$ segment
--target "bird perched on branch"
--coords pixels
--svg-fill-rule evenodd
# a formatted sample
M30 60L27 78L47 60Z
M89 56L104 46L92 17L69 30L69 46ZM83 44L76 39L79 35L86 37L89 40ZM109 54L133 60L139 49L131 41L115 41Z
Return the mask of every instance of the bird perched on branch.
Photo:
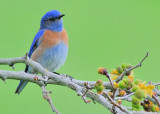
M68 49L68 38L66 30L63 27L63 22L62 17L65 15L56 10L53 10L48 12L42 17L39 31L38 32L35 36L32 43L28 56L33 60L41 64L43 67L52 72L54 72L60 68L64 63L67 57ZM20 94L21 92L28 82L26 81L21 80L15 92L16 93ZM31 67L26 65L25 72L30 73L35 73Z

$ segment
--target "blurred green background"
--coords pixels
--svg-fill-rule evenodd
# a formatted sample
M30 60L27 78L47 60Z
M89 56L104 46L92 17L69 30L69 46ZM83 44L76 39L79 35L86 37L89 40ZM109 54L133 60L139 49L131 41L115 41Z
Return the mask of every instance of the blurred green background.
M0 0L0 58L7 58L23 56L29 49L32 41L39 28L41 18L46 12L55 9L67 15L63 18L64 24L69 36L69 52L67 60L65 64L58 72L68 74L77 79L84 80L96 80L101 79L107 82L107 79L97 74L97 68L101 66L106 67L109 71L122 63L130 63L133 65L137 64L146 53L147 51L151 52L149 58L144 62L143 67L139 68L134 71L136 78L138 78L147 81L159 81L160 50L160 13L159 0L105 0L99 0L95 1L91 0L37 0L28 0L24 1L20 0ZM7 80L6 84L0 80L0 114L21 114L19 113L27 114L52 114L50 107L46 101L42 97L41 90L37 85L30 83L26 86L23 92L19 95L15 95L14 93L19 81L11 80ZM51 96L56 107L63 114L99 114L97 113L105 114L110 112L99 104L85 104L81 98L76 96L76 93L65 87L50 85L46 87L53 92ZM24 70L25 65L17 63L15 71ZM7 66L0 66L0 69L13 70Z

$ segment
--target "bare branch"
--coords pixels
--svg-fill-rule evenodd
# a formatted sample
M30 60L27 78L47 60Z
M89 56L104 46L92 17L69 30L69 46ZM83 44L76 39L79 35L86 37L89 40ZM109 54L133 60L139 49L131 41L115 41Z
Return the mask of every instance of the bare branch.
M86 81L74 79L72 79L72 81L79 85L83 87L85 87L84 84ZM111 82L103 82L104 87L107 89L111 89L112 87L110 83ZM93 88L95 83L97 82L95 81L87 81L89 86L92 88Z
M122 80L125 74L137 68L142 66L142 63L149 55L148 51L144 58L140 61L140 63L128 69L124 69L123 73L118 77L116 81L117 83L121 80Z
M152 96L160 108L160 102L158 98L156 97L158 96L152 95Z
M10 71L0 70L0 77L2 80L11 79L20 80L24 80L38 84L40 86L42 86L44 84L43 81L44 80L43 77L39 76L38 77L37 81L35 78L37 76L33 74L29 74L22 71L17 72L13 71Z
M108 99L110 101L111 101L112 104L117 107L124 112L126 112L128 114L132 113L130 112L125 108L115 102L108 94L104 92L104 93Z
M160 85L160 82L156 82L158 83L153 83L153 85L158 86Z
M84 85L86 87L86 91L85 92L82 96L82 100L83 99L85 103L90 103L91 101L92 100L87 100L86 98L86 94L91 88L88 84L88 82L85 82Z
M53 112L57 112L55 113L60 114L56 108L55 108L53 103L52 102L52 101L49 95L47 94L49 93L51 93L47 91L45 87L46 86L41 86L43 97L46 101L47 100L50 105L51 108Z
M152 90L155 92L156 92L157 95L160 96L160 90L156 89Z
M114 90L114 86L113 83L109 74L105 76L109 79L110 84Z
M118 99L124 100L131 101L131 96L135 94L133 93L135 92L131 93L122 97L115 97L115 100L120 100Z

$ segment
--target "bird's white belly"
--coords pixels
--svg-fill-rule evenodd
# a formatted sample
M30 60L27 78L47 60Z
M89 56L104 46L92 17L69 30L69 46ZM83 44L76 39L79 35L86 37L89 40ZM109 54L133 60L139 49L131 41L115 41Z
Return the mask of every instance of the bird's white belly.
M60 44L55 45L57 46L53 46L53 47L46 50L44 52L41 57L37 59L37 62L41 64L43 67L52 72L54 72L60 68L64 63L67 57L68 50L68 46L64 43L60 43Z

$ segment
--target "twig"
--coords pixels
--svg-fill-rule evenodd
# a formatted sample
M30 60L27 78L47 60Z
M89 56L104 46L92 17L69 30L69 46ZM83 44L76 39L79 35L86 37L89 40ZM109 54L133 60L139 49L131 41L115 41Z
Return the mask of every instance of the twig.
M156 96L154 95L152 95L152 96L160 108L160 102Z
M9 66L13 68L11 69L15 69L14 64L10 64Z
M1 78L4 82L7 78L8 79L23 80L27 80L27 81L35 83L39 85L40 86L44 85L43 84L43 79L44 81L43 77L39 76L38 77L37 81L35 78L36 76L33 74L26 73L22 71L17 72L19 71L15 72L17 71L10 71L0 70L0 80Z
M86 81L74 79L72 79L72 81L79 85L83 87L85 87L84 84ZM103 82L103 86L107 89L111 89L112 87L110 83L111 82ZM94 87L94 83L95 85L96 81L87 81L89 86L91 87L92 90Z
M114 86L112 81L110 77L110 76L109 72L108 74L106 74L107 79L108 78L111 85L114 90Z
M154 83L151 85L159 86L160 84L160 82L156 82L158 83Z
M130 114L130 112L126 109L120 105L115 102L114 103L114 99L113 101L112 98L107 94L109 93L105 93L104 91L104 93L108 99L113 105L117 107L124 112L127 112L125 113Z
M87 100L85 96L82 96L82 100L83 99L85 103L90 103L91 101L92 100Z
M119 89L114 89L113 92L113 100L115 100L115 98L119 92Z
M82 97L85 96L89 89L91 89L91 87L89 87L88 82L85 82L84 85L85 86L87 90L86 91L82 96Z
M144 58L140 61L140 63L128 69L124 69L123 73L116 79L117 84L120 80L122 80L125 74L133 70L134 69L135 69L142 66L142 63L149 55L148 51Z
M46 101L47 100L50 105L51 108L53 112L57 112L55 113L60 114L60 112L58 112L58 111L54 106L54 104L53 104L51 99L49 95L47 94L49 93L51 93L47 91L45 87L46 86L41 86L43 97Z
M153 89L154 93L155 91L157 95L160 96L160 90L156 89Z
M124 100L131 101L131 98L130 97L135 94L133 93L135 92L131 93L122 97L115 97L115 100L120 100L118 99Z
M83 99L85 103L90 103L91 101L86 99L86 94L91 88L90 86L89 88L88 82L85 82L84 85L86 87L86 91L85 92L82 96L82 100Z

